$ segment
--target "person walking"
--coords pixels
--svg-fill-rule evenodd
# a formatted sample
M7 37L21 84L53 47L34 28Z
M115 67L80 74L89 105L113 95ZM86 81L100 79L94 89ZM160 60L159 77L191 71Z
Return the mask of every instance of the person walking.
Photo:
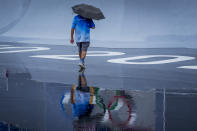
M90 19L83 17L80 15L76 15L73 19L72 23L71 32L71 36L70 43L73 44L74 42L73 34L74 35L75 33L75 40L78 47L79 53L79 55L80 61L78 65L82 68L80 69L85 69L85 60L88 48L90 44L90 28L93 29L95 29L95 25L92 19Z

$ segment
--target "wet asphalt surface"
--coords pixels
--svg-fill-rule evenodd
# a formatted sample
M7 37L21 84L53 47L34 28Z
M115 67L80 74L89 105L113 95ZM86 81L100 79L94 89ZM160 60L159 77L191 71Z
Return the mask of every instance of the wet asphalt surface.
M8 53L0 53L0 106L0 131L15 130L57 131L88 130L121 130L144 131L196 131L197 127L196 123L197 119L197 106L196 102L197 98L197 70L189 69L181 69L176 67L192 65L197 65L196 60L185 61L165 64L149 65L133 65L112 63L106 62L110 59L146 55L176 55L197 57L197 50L185 48L145 49L125 49L89 48L89 51L103 51L124 52L125 54L121 56L88 56L86 60L87 69L83 72L79 74L78 60L66 60L52 59L29 57L37 55L70 55L78 53L75 47L56 45L37 45L14 43L1 43L0 45L9 45L13 47L47 47L51 50L26 52ZM0 52L8 50L17 50L19 49L0 49ZM160 60L165 58L153 58L147 60Z

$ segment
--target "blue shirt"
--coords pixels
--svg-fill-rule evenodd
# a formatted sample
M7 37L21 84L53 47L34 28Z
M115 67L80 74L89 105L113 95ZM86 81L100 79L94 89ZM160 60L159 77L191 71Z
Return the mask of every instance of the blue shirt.
M72 24L72 28L75 29L75 41L78 42L89 42L90 40L90 28L95 27L95 25L93 21L91 20L93 19L87 19L79 15L78 15L74 17L73 20Z
M90 92L83 92L79 90L75 90L74 94L75 98L75 102L76 103L72 104L72 112L74 117L77 117L85 115L89 110L90 109L94 108L92 107L94 106L89 104L90 98L90 94L91 96Z

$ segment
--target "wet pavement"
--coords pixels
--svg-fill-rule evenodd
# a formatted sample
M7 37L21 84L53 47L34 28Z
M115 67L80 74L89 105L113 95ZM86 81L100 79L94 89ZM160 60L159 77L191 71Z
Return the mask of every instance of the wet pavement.
M74 47L45 45L46 48L50 48L50 50L20 52L16 52L16 48L7 48L1 49L0 60L0 106L0 131L24 130L31 131L96 131L94 130L105 131L112 130L121 131L196 131L197 127L196 123L197 119L197 106L196 102L197 98L197 70L176 68L182 66L196 65L196 60L184 61L166 64L148 65L133 65L121 64L106 62L110 59L143 55L177 55L193 57L197 56L196 50L183 48L177 49L117 49L95 48L90 48L90 51L98 51L125 52L124 56L88 56L86 61L87 65L87 69L83 72L78 72L77 60L71 60L37 57L31 56L50 55L68 55L77 54ZM29 45L13 43L3 43L0 45L9 45L13 47L25 47L43 47L43 45ZM163 57L161 58L150 58L146 61L160 60L167 59ZM10 50L15 52L1 52ZM140 60L137 62L143 62L146 60ZM73 55L72 58L78 58Z

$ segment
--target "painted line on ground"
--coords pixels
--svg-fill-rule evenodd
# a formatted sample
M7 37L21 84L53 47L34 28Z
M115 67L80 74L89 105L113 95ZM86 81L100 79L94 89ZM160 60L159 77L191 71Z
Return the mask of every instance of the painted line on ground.
M0 50L11 49L21 49L19 50L12 50L4 51L0 51L0 53L17 53L26 52L39 51L50 50L50 48L44 47L0 47ZM32 48L34 49L31 49Z
M9 45L0 45L0 47L3 46L11 46Z
M29 57L40 58L55 59L66 60L79 60L78 55L34 55L36 56L31 56ZM120 52L116 52L102 51L88 51L87 56L116 56L123 55L126 53Z
M111 63L127 64L138 64L142 65L151 64L164 64L178 62L190 60L194 60L196 58L194 57L186 56L170 55L147 55L143 56L140 56L130 57L115 59L111 59L107 61ZM161 58L162 57L172 57L172 59L162 60L155 61L143 62L132 62L132 60L137 60L151 58L155 58L157 57Z
M122 52L118 52L104 51L88 51L87 56L116 56L123 55L126 54Z
M188 69L197 69L197 66L181 66L179 67L176 68Z
M66 60L76 60L80 59L76 57L79 57L76 55L36 55L34 56L30 56L28 57L39 58L52 59ZM74 58L75 56L76 58Z

